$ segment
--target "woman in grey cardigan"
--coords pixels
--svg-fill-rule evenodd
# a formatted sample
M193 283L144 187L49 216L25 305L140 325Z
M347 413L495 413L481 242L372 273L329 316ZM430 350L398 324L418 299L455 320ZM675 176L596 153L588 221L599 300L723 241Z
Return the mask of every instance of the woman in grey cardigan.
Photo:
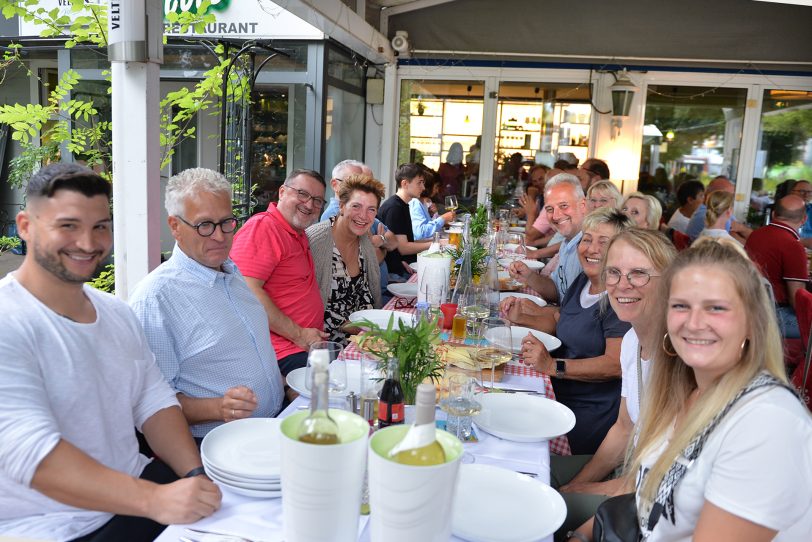
M381 304L380 273L376 251L368 235L384 193L384 187L379 181L360 175L352 175L345 178L338 193L340 208L338 215L309 227L306 231L315 266L316 276L325 310L324 315L324 331L329 334L329 340L345 343L347 338L341 327L352 312L365 309L379 308Z

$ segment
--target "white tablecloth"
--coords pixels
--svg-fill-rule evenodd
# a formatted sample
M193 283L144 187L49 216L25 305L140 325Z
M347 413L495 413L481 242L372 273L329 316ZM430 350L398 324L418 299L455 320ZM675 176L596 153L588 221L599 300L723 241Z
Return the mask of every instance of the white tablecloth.
M196 523L190 527L236 534L249 538L266 542L282 542L282 516L281 499L260 500L238 495L222 487L223 497L222 506L215 514ZM537 474L538 479L549 484L550 468L548 443L518 443L497 438L478 429L479 443L465 443L465 451L474 456L474 463L494 465L511 470ZM538 378L507 375L501 386L540 391ZM157 542L175 542L182 536L190 536L184 530L186 526L168 526ZM310 401L299 396L279 417L284 417L308 406ZM359 542L369 542L368 516L361 516L359 527ZM462 538L452 537L452 541L464 542ZM552 536L541 540L545 542L552 542ZM442 412L438 410L438 417L442 417Z

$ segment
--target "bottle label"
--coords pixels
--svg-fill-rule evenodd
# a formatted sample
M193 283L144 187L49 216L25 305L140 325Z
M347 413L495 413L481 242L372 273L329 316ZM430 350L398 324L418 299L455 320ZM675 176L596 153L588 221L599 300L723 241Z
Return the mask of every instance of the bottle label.
M404 411L405 413L404 404L402 403L397 403L391 404L381 400L379 402L379 410L378 414L379 420L384 422L387 424L399 424L404 422L405 418Z

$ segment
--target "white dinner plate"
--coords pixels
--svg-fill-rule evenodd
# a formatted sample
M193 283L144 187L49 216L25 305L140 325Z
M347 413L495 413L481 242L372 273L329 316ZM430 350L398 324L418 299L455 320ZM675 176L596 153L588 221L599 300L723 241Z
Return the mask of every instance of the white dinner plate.
M233 487L263 491L281 491L281 479L277 479L272 482L253 481L249 479L234 479L231 477L220 474L204 461L204 465L207 474L211 479Z
M501 301L508 297L514 297L528 299L532 301L541 307L548 305L545 300L537 296L520 292L504 292L500 294L500 301Z
M409 299L416 298L418 293L417 283L392 283L387 285L387 290L395 296L400 298Z
M477 426L488 433L503 439L518 442L538 442L554 438L569 432L575 425L575 415L568 407L556 401L539 396L517 393L486 393L477 395L477 401L481 403L482 411L473 421Z
M561 346L561 342L558 338L538 330L520 326L511 326L511 335L514 354L521 352L521 340L530 333L542 342L550 353Z
M464 223L460 221L454 221L447 224L448 227L460 227L460 228L464 226Z
M277 491L264 491L242 488L238 487L222 482L218 482L218 484L237 494L259 499L268 499L279 498L283 495L281 489Z
M460 466L452 517L452 531L454 535L471 542L534 542L553 534L564 522L566 515L566 506L562 497L547 485L528 476L490 465L466 464Z
M531 259L523 259L517 258L503 257L498 260L498 263L502 266L507 269L511 263L518 261L523 262L529 269L534 270L539 270L544 268L545 264L537 260Z
M400 311L377 309L368 309L354 312L348 316L348 321L355 323L364 320L368 320L377 325L382 329L386 329L388 325L391 316L394 316L393 329L399 329L398 321L402 321L405 327L413 327L412 314Z
M359 397L361 393L360 385L360 378L361 370L359 361L347 361L339 360L332 363L346 363L347 385L345 389L339 392L333 391L329 392L330 398L339 398L344 397L352 391ZM288 385L303 397L310 398L311 394L306 385L306 367L293 370L287 374L286 380ZM378 381L379 373L376 373L373 378Z
M210 465L233 476L266 479L279 477L280 471L281 437L280 429L281 419L275 418L246 418L226 423L215 428L204 437L201 446L201 454Z
M526 220L519 220L518 223L519 226L526 226L527 222Z
M512 233L524 233L525 231L525 227L521 226L513 226L508 228L508 231Z

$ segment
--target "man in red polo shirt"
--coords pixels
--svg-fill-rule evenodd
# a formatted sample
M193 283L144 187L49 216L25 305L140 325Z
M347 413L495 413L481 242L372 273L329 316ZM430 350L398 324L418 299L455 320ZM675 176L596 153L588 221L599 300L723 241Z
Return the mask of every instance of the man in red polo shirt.
M305 229L318 220L325 203L325 181L317 171L300 169L292 171L280 189L278 203L271 204L266 212L259 213L250 218L235 236L230 256L244 276L248 285L263 305L267 314L272 342L282 375L306 365L308 346L314 342L326 339L327 335L322 331L324 309L315 275L314 264Z
M785 338L799 338L800 334L795 311L795 294L797 290L803 288L808 280L808 267L805 249L801 243L798 231L806 220L805 202L799 196L789 195L777 201L774 207L770 224L754 231L747 240L745 248L751 258L760 268L771 284L774 293L779 326Z

